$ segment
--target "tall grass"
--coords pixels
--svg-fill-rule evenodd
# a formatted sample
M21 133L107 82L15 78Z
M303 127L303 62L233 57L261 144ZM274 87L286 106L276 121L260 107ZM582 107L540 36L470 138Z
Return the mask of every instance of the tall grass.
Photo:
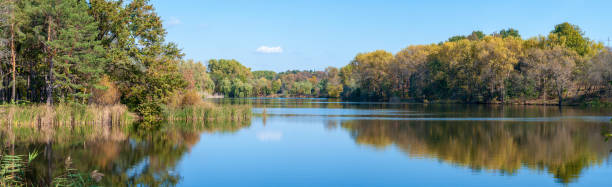
M135 120L136 116L128 112L127 108L122 105L112 105L108 106L94 105L64 104L60 104L52 107L45 105L0 105L0 115L4 117L0 119L0 125L23 126L69 126L103 124L108 124L112 125L119 124L129 124Z
M194 122L219 121L246 121L251 119L251 107L243 105L230 105L218 106L212 103L204 102L202 95L194 90L188 90L183 93L178 91L169 98L164 110L166 120L171 123L178 122Z
M168 107L166 112L167 120L170 122L177 122L181 121L185 122L228 121L246 121L250 120L252 114L251 107L247 106L233 105L235 106L223 106L221 107L210 104L202 104L200 105L196 105L180 107Z

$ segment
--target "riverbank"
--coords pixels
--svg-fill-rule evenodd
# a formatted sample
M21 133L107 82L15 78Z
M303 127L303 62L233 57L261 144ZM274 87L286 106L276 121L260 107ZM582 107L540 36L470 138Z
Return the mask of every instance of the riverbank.
M550 99L546 100L542 99L509 99L503 102L499 101L475 102L468 102L456 99L440 99L436 100L418 99L401 99L397 98L383 99L374 99L352 98L337 98L317 97L297 96L275 95L269 95L271 96L252 97L255 99L272 99L276 98L289 99L293 98L300 99L324 99L342 101L369 102L378 102L401 103L431 104L477 104L488 105L492 104L497 105L534 105L559 106L559 99ZM612 98L567 98L562 101L562 106L576 106L599 107L612 107Z
M0 114L4 117L0 119L0 124L16 125L19 126L70 126L81 125L104 124L129 124L137 120L139 118L133 113L128 111L127 107L123 105L90 105L68 104L60 104L53 106L49 106L42 104L37 104L33 105L0 105Z
M16 126L39 127L76 126L87 125L91 126L96 125L104 125L117 126L134 123L141 119L137 114L129 111L125 105L118 104L114 105L90 105L68 104L61 104L53 106L49 106L42 104L36 104L34 105L0 105L0 114L4 118L0 118L0 125ZM214 104L205 102L198 102L197 104L182 106L167 105L163 110L163 117L167 123L188 121L193 122L216 121L240 121L249 120L251 116L251 107L238 105L224 106L218 106Z

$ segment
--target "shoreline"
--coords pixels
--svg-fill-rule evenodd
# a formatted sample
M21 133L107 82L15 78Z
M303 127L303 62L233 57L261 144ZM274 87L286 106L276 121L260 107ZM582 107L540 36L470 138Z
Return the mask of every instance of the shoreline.
M465 102L458 100L448 99L432 100L398 99L352 99L340 98L318 97L311 97L295 96L287 97L275 95L267 96L249 97L239 98L234 97L206 98L204 99L313 99L336 100L343 102L371 102L394 103L419 104L462 104L485 105L517 105L540 106L559 106L557 99L545 101L541 99L525 100L509 100L503 103L498 101L496 102ZM565 99L561 106L576 106L599 107L612 107L612 98L599 98L597 99L586 100L570 99Z

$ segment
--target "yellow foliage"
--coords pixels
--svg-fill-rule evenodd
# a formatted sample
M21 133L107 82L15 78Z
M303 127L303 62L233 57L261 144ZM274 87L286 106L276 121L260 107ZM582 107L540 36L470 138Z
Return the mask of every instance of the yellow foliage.
M183 96L181 102L181 106L192 106L201 104L203 101L202 102L202 97L199 93L194 90L188 90Z
M194 89L191 89L180 92L176 92L172 95L169 98L166 103L168 107L173 108L180 108L188 106L192 106L201 105L204 103L202 95Z
M93 90L93 94L90 101L95 104L102 105L114 105L119 103L119 101L121 94L116 86L109 77L105 76L100 80L99 85L100 85L104 87L104 89L98 89L94 88Z

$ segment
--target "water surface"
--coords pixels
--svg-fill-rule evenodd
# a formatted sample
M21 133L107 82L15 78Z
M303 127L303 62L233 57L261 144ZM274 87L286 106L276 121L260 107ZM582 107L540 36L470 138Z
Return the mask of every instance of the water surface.
M95 168L105 174L101 184L108 186L132 184L194 186L564 186L606 186L612 184L611 142L605 141L602 132L611 129L611 109L589 109L573 107L517 106L453 105L432 105L391 103L348 102L320 99L225 99L214 101L221 105L247 105L253 107L253 116L250 121L197 124L188 123L148 133L107 129L104 136L59 139L47 142L18 138L20 150L49 150L53 153L36 165L38 170L59 170L62 160L70 156L78 169L89 171Z

